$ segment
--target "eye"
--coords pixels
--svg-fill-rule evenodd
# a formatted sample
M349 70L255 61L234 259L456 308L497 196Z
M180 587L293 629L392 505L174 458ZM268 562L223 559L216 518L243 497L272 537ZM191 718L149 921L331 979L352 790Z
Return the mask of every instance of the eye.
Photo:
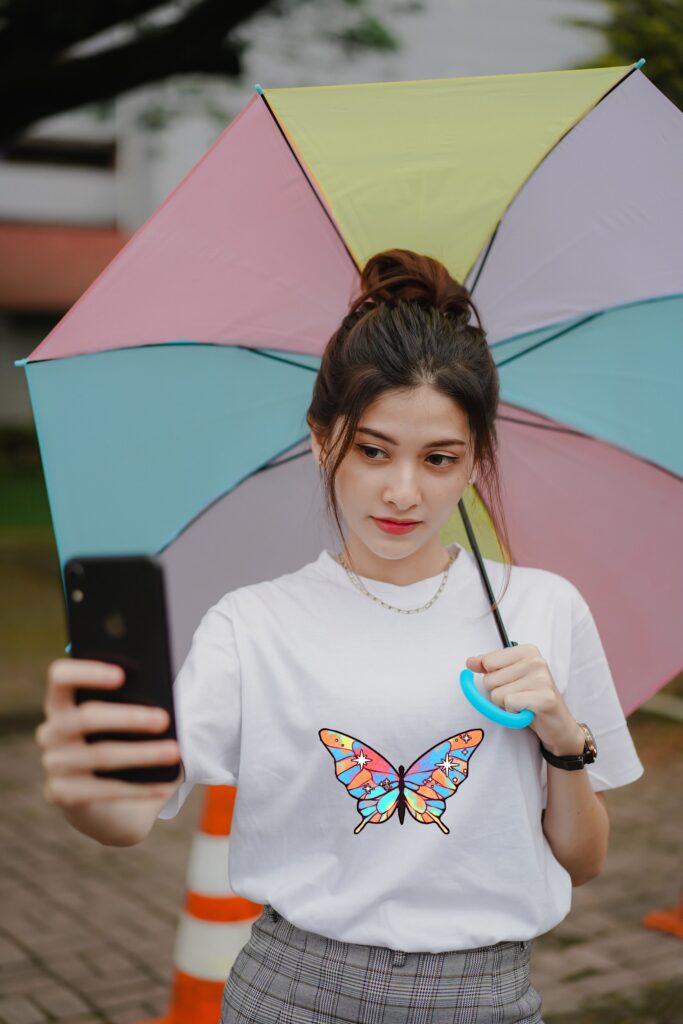
M356 447L360 449L365 455L373 461L379 461L367 453L370 452L381 452L382 450L374 446L363 444L357 444Z
M436 468L442 468L446 465L449 465L459 461L459 457L451 456L439 453L434 453L427 458L430 459L446 459L447 463L430 463ZM375 446L364 444L357 444L356 447L360 449L371 461L381 461L370 453L377 452L382 452L382 449Z
M429 456L429 458L445 459L448 460L446 464L442 463L436 468L440 468L445 465L449 465L459 461L459 457L450 456L443 454L439 453L435 453Z

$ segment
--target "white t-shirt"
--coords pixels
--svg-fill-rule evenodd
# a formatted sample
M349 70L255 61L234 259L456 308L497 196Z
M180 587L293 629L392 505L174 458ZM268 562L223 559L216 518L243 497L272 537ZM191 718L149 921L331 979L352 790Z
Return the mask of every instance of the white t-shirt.
M510 729L496 724L476 711L461 691L459 676L468 657L503 647L474 556L455 543L448 547L459 551L441 595L429 609L407 616L378 605L354 586L346 572L325 549L316 560L273 580L241 587L225 595L205 613L173 688L186 781L160 812L159 818L174 817L194 783L238 786L230 835L229 882L234 892L259 904L268 903L297 926L344 942L374 944L407 951L442 951L530 939L553 929L570 911L572 884L542 832L541 812L546 803L547 767L532 729ZM597 739L598 758L585 770L595 791L626 785L643 775L590 609L572 582L546 569L513 566L509 587L499 607L509 638L537 645L576 720L587 722ZM436 593L443 574L405 586L360 577L373 595L406 609L424 604ZM430 787L432 816L422 787L405 785L406 800L418 816L398 810L397 774L402 765L409 779ZM504 565L484 559L493 590L498 597L503 581ZM435 746L440 748L408 775L408 768Z

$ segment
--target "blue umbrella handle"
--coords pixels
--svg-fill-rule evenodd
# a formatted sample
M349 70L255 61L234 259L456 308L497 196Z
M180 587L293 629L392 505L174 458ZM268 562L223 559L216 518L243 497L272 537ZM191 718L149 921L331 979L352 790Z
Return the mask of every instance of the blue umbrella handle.
M474 673L468 669L463 669L460 674L460 683L465 696L478 711L496 723L511 728L520 729L528 726L534 718L534 712L528 709L524 709L517 712L509 712L500 708L489 699L480 693L474 682Z

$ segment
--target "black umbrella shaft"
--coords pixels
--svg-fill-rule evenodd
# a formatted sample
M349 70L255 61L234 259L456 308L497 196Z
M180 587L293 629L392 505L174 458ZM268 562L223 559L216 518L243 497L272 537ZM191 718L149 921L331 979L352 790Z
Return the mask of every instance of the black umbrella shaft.
M487 592L490 604L494 604L495 598L492 589L472 526L462 498L458 506L472 550L478 565L482 582ZM492 610L504 648L518 645L515 641L510 641L501 617L498 607Z

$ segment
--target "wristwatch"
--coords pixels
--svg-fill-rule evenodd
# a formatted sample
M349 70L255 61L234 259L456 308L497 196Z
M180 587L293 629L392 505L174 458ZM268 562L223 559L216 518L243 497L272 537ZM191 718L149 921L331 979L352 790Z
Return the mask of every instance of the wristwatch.
M591 731L585 723L578 723L585 735L585 743L583 753L576 755L570 755L562 756L554 755L545 748L541 742L540 746L542 755L547 762L556 767L567 770L578 770L583 769L585 765L593 763L597 757L597 748L595 740Z

